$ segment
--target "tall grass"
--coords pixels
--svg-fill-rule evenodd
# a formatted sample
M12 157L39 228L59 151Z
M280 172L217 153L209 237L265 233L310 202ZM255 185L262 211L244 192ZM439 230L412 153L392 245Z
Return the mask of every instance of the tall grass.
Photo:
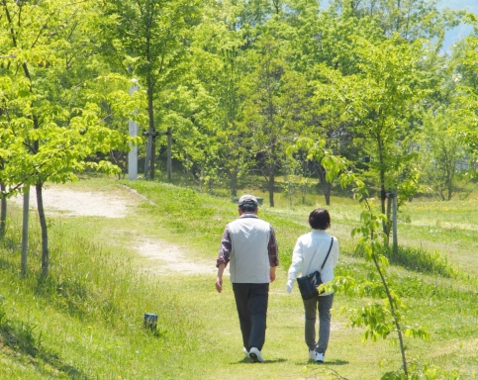
M39 269L39 253L36 246L37 227L32 223L31 233L30 272L25 278L19 274L18 242L14 232L21 230L17 214L11 213L9 217L8 241L17 243L8 245L0 250L0 289L4 300L0 316L0 348L4 347L3 354L13 363L17 362L15 358L19 353L23 359L7 372L0 371L0 379L48 378L52 377L82 379L155 378L159 365L166 378L179 376L177 365L181 360L174 362L170 360L176 353L177 347L195 346L194 332L198 324L189 318L187 310L174 301L174 297L163 292L157 281L141 277L133 271L132 255L119 246L106 246L101 244L102 236L94 236L83 227L104 222L99 219L95 221L76 219L51 224L51 275L46 279L41 277ZM160 322L155 335L143 328L143 316L146 311L158 314ZM63 223L73 223L75 234L65 233ZM15 373L24 363L28 363L26 372L20 377Z
M443 257L437 252L429 253L423 249L410 247L400 246L399 245L395 251L392 246L383 246L382 244L381 249L388 260L390 264L402 267L408 270L421 273L434 274L449 278L454 277L459 277L460 275L459 271L448 263L447 259ZM361 257L362 253L358 250L355 250L355 254Z
M423 273L435 274L446 277L459 277L459 271L451 266L446 258L444 258L437 252L429 253L422 249L399 246L397 250L393 250L392 246L386 249L386 256L391 264L398 265L403 267L408 270Z

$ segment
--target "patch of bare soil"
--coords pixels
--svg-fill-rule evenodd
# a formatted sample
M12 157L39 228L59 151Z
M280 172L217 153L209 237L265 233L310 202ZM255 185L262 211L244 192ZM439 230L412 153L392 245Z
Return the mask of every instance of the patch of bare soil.
M133 212L134 207L140 203L142 197L136 192L132 190L127 198L122 192L105 193L98 191L81 191L55 186L44 188L43 194L44 206L46 213L60 213L69 217L82 216L96 216L108 218L122 218ZM216 271L214 263L199 263L188 258L187 253L182 251L178 246L164 241L140 238L132 243L132 247L142 256L151 261L145 267L145 271L154 275L164 275L179 272L187 274L210 274ZM36 209L36 194L34 190L30 194L30 207ZM11 199L17 206L22 207L23 197L19 196Z
M52 212L61 213L68 216L97 216L109 218L121 218L127 215L128 211L128 200L114 194L107 194L100 192L89 192L77 191L65 188L57 187L49 187L42 190L43 202L46 213ZM35 189L30 192L30 207L36 209L37 201ZM12 199L14 203L21 207L23 203L23 197L16 197ZM132 205L138 204L137 201Z
M181 250L178 246L163 242L148 240L136 242L134 246L140 255L152 261L145 271L151 273L165 275L180 272L186 274L214 274L216 271L215 264L212 260L210 264L193 261L188 258L186 253Z

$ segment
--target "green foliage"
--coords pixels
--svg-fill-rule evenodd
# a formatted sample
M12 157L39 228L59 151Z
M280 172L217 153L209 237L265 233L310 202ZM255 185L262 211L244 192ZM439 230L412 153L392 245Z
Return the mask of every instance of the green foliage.
M144 173L146 177L154 178L154 166L156 153L154 143L156 136L157 125L165 122L168 115L166 106L169 92L173 84L176 88L180 83L181 75L188 70L187 66L182 65L187 59L189 52L189 42L195 26L198 21L199 14L203 1L199 0L192 1L188 0L174 1L169 0L140 2L130 1L109 1L104 3L101 13L105 17L98 21L102 34L102 39L108 48L106 54L124 73L129 72L139 80L140 87L145 89L147 104L148 125L147 129L148 143L146 158L150 171ZM156 101L161 98L161 102Z
M0 153L6 162L1 175L4 182L14 188L21 183L64 182L75 178L75 173L83 170L88 166L114 173L118 168L104 161L88 162L90 157L99 153L108 153L113 149L129 150L128 142L137 143L129 140L120 132L114 131L102 124L114 114L124 118L133 115L140 99L130 97L127 92L117 89L126 82L120 75L101 76L99 67L84 68L84 62L95 54L88 50L76 51L80 39L84 44L88 36L82 33L90 20L92 10L86 3L78 3L67 6L54 2L43 2L38 6L23 2L5 2L2 11L4 15L1 26L5 42L4 46L7 59L3 61L1 73L0 91L3 95L0 122L2 133ZM69 65L64 65L66 59Z
M399 343L402 359L402 368L406 379L409 373L403 336L416 337L424 339L428 337L428 333L420 327L404 326L404 320L403 316L404 306L400 297L391 287L386 274L389 262L385 256L379 237L384 234L380 229L386 217L382 214L376 213L366 197L368 192L359 182L358 192L365 206L360 218L362 225L352 230L352 235L360 235L356 249L362 253L366 261L374 264L376 272L370 272L367 276L367 282L353 288L356 293L363 296L364 294L374 297L381 294L376 285L381 284L383 288L382 302L371 303L358 309L350 311L349 319L352 326L365 326L364 339L375 341L379 338L387 338L391 332L396 332ZM334 280L335 284L340 284L341 286L332 285L339 290L345 284L345 289L352 289L347 283L350 279Z
M379 25L383 35L388 36L395 33L399 34L402 38L412 41L422 38L440 38L439 44L443 43L443 34L447 26L453 26L459 20L460 16L463 12L456 11L440 12L437 7L437 1L418 0L404 0L399 2L384 0L379 1L367 0L358 2L347 0L333 0L330 8L337 12L341 10L347 14L351 14L360 19L372 19Z
M408 183L417 180L413 174L413 163L417 158L415 152L408 150L413 140L413 132L406 121L416 104L423 95L423 91L418 86L421 74L417 67L420 51L419 44L406 44L396 35L382 42L375 43L359 38L355 39L357 47L355 51L358 56L357 67L360 73L344 76L326 67L321 68L323 80L317 83L316 96L319 101L327 100L340 107L343 119L356 123L357 143L363 144L362 152L370 158L369 170L377 175L377 187L381 189L382 213L385 213L385 199L382 193L387 189L406 188L410 187Z
M136 108L142 103L140 97L130 97L124 89L119 88L126 80L121 76L113 74L102 76L101 67L84 67L84 62L99 53L85 49L78 49L81 45L90 42L94 33L87 33L89 22L93 19L94 7L90 2L79 2L70 4L54 1L35 3L11 1L4 1L0 11L0 30L3 43L0 88L1 99L0 126L3 131L0 143L2 193L13 193L25 186L36 185L38 208L43 239L42 250L43 273L47 276L49 267L48 228L43 208L42 187L46 181L61 183L77 179L76 173L84 171L86 167L111 173L120 172L119 168L107 160L90 161L91 157L100 154L107 155L113 150L129 151L131 144L136 144L139 139L129 139L122 131L114 130L104 125L104 121L114 115L125 120L126 116L134 117ZM111 82L120 83L111 87Z
M410 371L411 371L409 376L404 376L404 374L399 371L393 371L385 373L381 378L381 380L419 380L423 379L428 380L459 380L464 378L456 371L443 371L440 367L433 365L421 363L417 361L410 361Z
M364 213L354 233L359 237L356 253L374 265L380 276L370 271L362 286L346 280L338 285L361 296L387 300L372 304L355 317L358 324L374 326L367 337L389 336L394 327L390 321L401 322L402 314L393 314L393 307L404 307L385 283L391 281L397 294L408 294L417 283L401 284L386 273L389 264L454 279L459 275L436 253L402 247L390 253L385 243L390 232L390 215L386 215L387 193L397 190L400 208L418 191L432 191L444 200L471 192L476 176L478 80L476 32L465 38L446 56L439 51L446 29L457 25L463 19L476 27L476 16L463 12L439 11L435 1L335 0L324 10L315 0L135 1L72 2L3 0L0 12L0 147L2 198L24 191L24 186L35 184L40 191L46 181L61 183L77 179L78 173L91 169L117 174L121 169L110 161L118 151L124 154L132 144L141 144L142 138L126 138L126 121L134 117L153 136L157 129L173 128L173 156L185 172L185 182L191 181L203 192L213 193L227 181L231 196L235 196L246 179L252 188L267 188L270 206L275 206L274 195L283 186L291 208L299 190L304 201L314 172L328 204L336 180L347 187L355 181L358 198L379 195L382 210ZM136 185L155 198L156 210L173 217L166 224L177 234L189 229L192 240L206 241L223 228L224 222L233 214L205 206L209 200L194 192L176 188L161 190ZM64 273L38 289L49 294L54 305L70 315L80 318L97 313L104 319L118 310L118 306L87 281ZM131 76L138 77L141 90L130 96L127 92ZM41 215L44 256L48 256L46 219ZM215 221L190 225L193 212ZM265 214L278 223L278 231L290 233L286 224L272 214ZM11 235L1 242L10 248L16 244ZM1 236L3 232L6 206L2 205ZM250 174L261 173L266 181L259 181ZM157 138L157 146L165 146L165 138ZM283 263L288 263L289 255L285 251ZM368 191L362 188L364 183L371 185ZM300 223L291 230L300 231ZM290 251L290 241L283 246Z
M467 122L451 111L439 108L424 117L423 136L421 143L423 147L421 157L421 163L426 183L430 188L432 193L436 195L440 200L449 201L458 192L462 192L466 188L473 176L467 174L474 165L467 152L466 145L457 133L461 126Z

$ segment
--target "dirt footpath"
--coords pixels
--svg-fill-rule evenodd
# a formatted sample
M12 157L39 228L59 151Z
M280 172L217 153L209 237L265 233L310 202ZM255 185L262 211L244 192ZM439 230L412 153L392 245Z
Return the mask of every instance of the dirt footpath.
M138 193L132 190L127 198L123 192L109 193L97 191L83 191L57 186L52 186L44 189L43 194L44 206L46 214L57 213L71 217L80 216L95 216L109 218L122 218L134 212L135 207L145 200ZM171 243L145 237L138 237L131 245L140 255L149 261L145 270L148 274L165 275L180 272L190 274L214 274L216 270L212 261L210 265L193 261L188 258L187 252L183 252L179 247ZM33 190L30 195L30 207L36 209L36 194ZM23 203L23 197L12 198L13 203L21 208Z

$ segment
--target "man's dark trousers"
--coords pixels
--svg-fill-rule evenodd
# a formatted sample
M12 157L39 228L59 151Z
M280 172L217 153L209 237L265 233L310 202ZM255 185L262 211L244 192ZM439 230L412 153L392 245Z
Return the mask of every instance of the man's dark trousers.
M269 283L264 284L242 283L232 283L240 324L243 340L244 347L249 351L251 347L256 347L261 351L265 340L266 321L268 300Z

